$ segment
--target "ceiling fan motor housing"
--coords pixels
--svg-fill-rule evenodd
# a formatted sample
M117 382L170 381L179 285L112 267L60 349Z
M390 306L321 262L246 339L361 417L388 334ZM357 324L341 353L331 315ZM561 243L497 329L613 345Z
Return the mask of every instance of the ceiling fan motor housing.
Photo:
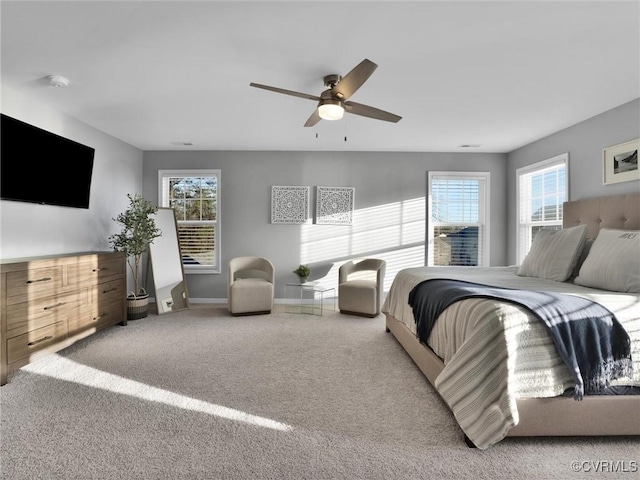
M324 85L330 88L331 88L338 84L341 79L342 81L342 76L341 76L337 74L332 74L324 77Z

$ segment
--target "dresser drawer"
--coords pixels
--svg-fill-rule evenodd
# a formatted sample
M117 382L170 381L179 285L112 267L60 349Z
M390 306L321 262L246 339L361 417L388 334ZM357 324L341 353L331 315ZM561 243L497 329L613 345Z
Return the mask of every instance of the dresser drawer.
M73 315L88 303L88 289L80 291L52 297L39 298L28 302L19 303L7 306L6 315L6 324L7 338L11 338L29 331L53 324L60 321L66 321L66 319Z
M126 319L126 315L124 307L122 302L111 302L113 303L103 304L99 307L97 319L98 325L100 327L108 325L112 325L121 322Z
M124 310L122 302L113 302L109 303L104 303L100 305L94 304L88 308L83 310L82 314L69 318L68 323L68 328L70 336L88 328L94 327L99 328L108 325L112 325L121 322L125 319Z
M96 283L103 279L116 275L121 275L125 273L125 263L123 257L103 257L97 256L88 261L76 264L72 264L67 267L67 282L71 285L90 283Z
M40 297L53 295L62 288L63 282L62 266L54 266L52 267L34 268L29 270L25 270L7 273L7 304L23 302L25 298L31 299Z
M8 364L20 359L26 357L34 352L42 349L63 340L67 337L67 327L66 322L58 322L58 323L34 330L7 340L7 350Z
M117 279L112 281L101 283L92 288L92 295L91 302L98 305L115 301L122 301L125 297L125 292L124 279Z

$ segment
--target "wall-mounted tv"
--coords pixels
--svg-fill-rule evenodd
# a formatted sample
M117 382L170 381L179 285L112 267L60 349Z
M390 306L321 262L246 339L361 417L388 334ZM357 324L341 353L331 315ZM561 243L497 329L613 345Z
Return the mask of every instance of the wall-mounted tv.
M88 209L95 149L39 128L1 113L0 131L0 199Z

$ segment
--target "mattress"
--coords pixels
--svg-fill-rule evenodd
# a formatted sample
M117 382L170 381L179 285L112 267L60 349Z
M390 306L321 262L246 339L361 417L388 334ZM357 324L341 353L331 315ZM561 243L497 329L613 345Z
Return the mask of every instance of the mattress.
M518 425L517 398L541 398L561 395L575 384L572 374L557 353L552 340L543 324L523 307L492 299L474 298L460 301L450 306L437 320L426 343L443 360L444 366L434 385L442 397L449 405L462 429L478 447L484 448L501 440L513 426ZM520 277L516 275L517 267L419 267L402 270L396 276L381 310L402 322L415 334L416 328L412 310L407 301L409 293L421 281L431 278L446 278L463 280L495 286L564 293L588 298L601 304L614 313L631 338L634 367L633 376L614 380L613 386L640 386L640 295L599 290L576 285L570 282L558 282L532 277Z

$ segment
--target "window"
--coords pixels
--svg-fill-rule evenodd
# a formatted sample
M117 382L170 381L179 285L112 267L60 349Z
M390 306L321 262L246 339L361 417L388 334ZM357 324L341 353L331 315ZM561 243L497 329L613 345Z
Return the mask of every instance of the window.
M561 229L563 217L563 203L568 197L568 153L563 154L535 164L517 169L516 173L517 177L518 220L517 241L517 265L521 264L531 246L534 237L542 228Z
M428 235L428 266L489 266L488 246L489 242L489 182L490 174L486 172L429 172L429 208L430 216Z
M178 235L183 264L186 273L220 273L220 170L159 170L159 184L160 206L174 209L178 226Z

